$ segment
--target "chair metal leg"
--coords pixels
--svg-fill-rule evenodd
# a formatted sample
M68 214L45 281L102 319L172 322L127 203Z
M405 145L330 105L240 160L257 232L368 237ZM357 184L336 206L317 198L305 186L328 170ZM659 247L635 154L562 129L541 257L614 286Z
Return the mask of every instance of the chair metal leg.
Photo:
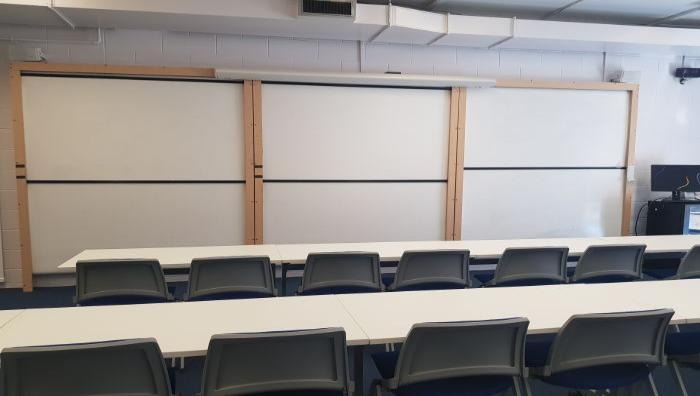
M674 376L674 377L680 389L683 396L688 396L688 393L681 375L681 373L677 362L671 359L670 364L673 370Z
M528 396L532 396L532 392L531 391L529 382L529 378L525 377L523 377L522 380L523 386L524 384L525 395Z
M649 383L651 392L653 396L659 396L659 395L655 382L651 373L649 373L648 378Z
M519 377L515 376L513 378L512 376L513 382L513 389L516 396L522 396L520 382Z

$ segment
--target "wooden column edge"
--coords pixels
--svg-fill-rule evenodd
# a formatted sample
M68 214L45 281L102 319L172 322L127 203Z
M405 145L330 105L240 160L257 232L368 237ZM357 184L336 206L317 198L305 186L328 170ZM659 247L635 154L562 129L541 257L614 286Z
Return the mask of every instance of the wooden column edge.
M464 177L464 160L466 132L466 120L467 98L468 88L460 88L457 136L456 168L455 177L454 222L454 240L461 240L463 201Z
M263 162L263 149L262 100L262 85L261 81L257 80L253 82L253 130L254 152L255 201L254 210L255 216L255 231L254 236L255 244L264 244L263 219L264 214L263 211L263 177L264 173Z
M450 108L448 132L447 169L447 175L445 219L445 227L444 240L454 240L454 214L455 192L455 176L456 162L457 140L458 112L460 88L452 88L450 96Z
M636 159L636 135L638 111L639 91L639 87L635 86L630 92L630 101L628 127L627 143L625 180L623 192L623 204L621 230L621 236L631 235L632 210L633 196L635 185L636 174L630 176L630 172L636 173L635 167Z

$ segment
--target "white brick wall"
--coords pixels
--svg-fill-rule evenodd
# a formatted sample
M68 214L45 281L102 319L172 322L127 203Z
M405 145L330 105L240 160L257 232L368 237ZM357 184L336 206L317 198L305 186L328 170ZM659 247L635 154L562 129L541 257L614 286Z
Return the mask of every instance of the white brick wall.
M418 73L455 74L497 78L601 81L622 69L642 71L637 141L637 188L634 207L635 213L648 198L658 196L649 193L649 164L656 162L697 163L700 138L695 126L700 125L700 81L681 86L672 76L672 68L680 63L680 57L651 55L624 55L608 54L606 63L602 53L496 50L369 43L364 45L354 41L316 40L250 36L127 30L106 30L102 43L97 44L97 35L94 29L71 31L66 29L9 25L0 25L0 222L7 287L20 286L17 200L14 182L13 139L10 129L8 86L8 46L13 39L15 45L44 48L49 62L96 64L134 64L176 66L199 66L313 70L356 72L363 70L369 72L396 71ZM645 220L643 216L638 229L644 230ZM688 60L696 65L700 65L700 61Z

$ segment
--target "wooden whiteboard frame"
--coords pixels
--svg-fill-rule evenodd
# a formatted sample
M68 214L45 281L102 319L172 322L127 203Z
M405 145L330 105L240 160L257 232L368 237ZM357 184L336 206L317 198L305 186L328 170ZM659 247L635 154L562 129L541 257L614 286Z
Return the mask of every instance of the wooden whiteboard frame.
M625 159L625 182L623 192L622 218L620 234L624 236L630 235L632 208L632 202L635 178L634 170L635 162L636 133L638 112L639 84L600 82L553 81L521 80L497 80L495 87L500 88L562 89L573 90L625 91L629 93L629 109ZM454 202L459 202L460 214L454 218L452 235L457 239L461 239L462 218L461 213L463 188L455 188L452 192L448 187L448 195L451 191L454 196ZM461 130L463 134L461 139L462 145L461 149L457 151L458 160L462 161L461 168L463 172L464 154L464 141L467 132L462 124ZM460 103L460 112L465 112L469 102ZM459 98L462 100L466 99L466 88L465 93ZM450 231L446 229L446 239ZM461 115L461 120L464 120L465 115ZM448 204L451 198L448 197Z
M21 261L23 291L29 292L33 290L33 272L28 202L28 192L26 176L26 155L22 93L22 72L49 73L58 75L133 76L198 79L211 80L215 79L215 69L209 68L96 65L51 64L43 63L15 62L10 65L10 100L12 119L12 126L15 143L15 170L17 183ZM244 105L245 157L245 187L246 191L245 220L246 244L255 243L255 199L250 200L249 197L255 197L254 192L255 159L253 117L253 93L254 81L244 81Z

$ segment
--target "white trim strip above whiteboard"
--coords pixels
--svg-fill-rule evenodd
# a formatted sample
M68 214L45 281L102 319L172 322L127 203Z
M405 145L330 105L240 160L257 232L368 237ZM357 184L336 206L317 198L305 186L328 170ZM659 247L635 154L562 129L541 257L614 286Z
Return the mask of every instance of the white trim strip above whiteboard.
M223 80L256 80L282 82L328 84L367 85L377 86L440 87L461 87L484 88L496 86L496 80L458 76L423 75L415 74L352 73L321 73L317 72L257 71L234 69L215 69L216 79Z

